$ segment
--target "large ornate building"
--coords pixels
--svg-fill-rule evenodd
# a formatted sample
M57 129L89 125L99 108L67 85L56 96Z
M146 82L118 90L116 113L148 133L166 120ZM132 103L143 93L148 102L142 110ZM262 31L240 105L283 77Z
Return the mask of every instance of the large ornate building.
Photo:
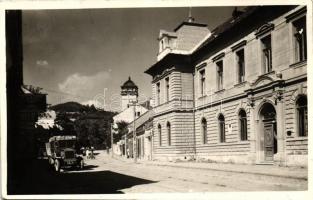
M153 77L152 84L154 108L153 129L153 158L165 160L178 159L194 159L223 162L290 165L307 165L308 139L307 81L306 6L259 6L255 7L247 7L243 12L235 10L231 18L210 32L204 24L195 23L191 18L177 27L173 32L161 31L159 39L159 54L156 63L145 71Z

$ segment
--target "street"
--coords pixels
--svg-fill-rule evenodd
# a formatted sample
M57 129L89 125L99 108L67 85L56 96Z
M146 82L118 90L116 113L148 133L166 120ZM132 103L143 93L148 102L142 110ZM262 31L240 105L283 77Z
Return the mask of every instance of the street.
M307 180L301 179L279 177L221 171L211 170L179 168L167 166L161 166L141 164L134 164L129 160L127 161L111 157L105 153L101 152L92 160L86 160L86 168L80 171L72 170L63 170L59 173L54 172L48 165L48 160L39 160L28 168L27 172L19 175L15 182L9 188L9 193L16 194L96 194L119 193L175 192L189 192L244 191L280 191L307 190Z

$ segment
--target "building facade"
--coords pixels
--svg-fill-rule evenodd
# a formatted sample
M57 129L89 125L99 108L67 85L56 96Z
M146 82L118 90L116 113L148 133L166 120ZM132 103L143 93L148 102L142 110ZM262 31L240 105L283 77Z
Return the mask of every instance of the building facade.
M129 155L127 156L127 151L123 154L127 157L134 158L134 148L133 143L134 139L133 138L134 126L135 124L136 134L136 155L138 159L143 160L152 160L152 156L153 148L152 144L153 126L153 110L151 109L138 118L133 122L129 123L128 128L129 131L127 135L123 138L126 142L126 150L129 149Z
M246 8L243 12L234 11L233 17L213 30L193 44L188 52L182 52L171 49L145 72L153 77L152 85L154 105L153 134L154 158L165 160L178 159L195 159L220 162L260 164L294 165L307 166L308 119L307 100L307 68L306 61L307 57L306 40L306 6L260 6ZM190 21L180 27L198 29L207 27ZM200 30L193 30L192 37Z

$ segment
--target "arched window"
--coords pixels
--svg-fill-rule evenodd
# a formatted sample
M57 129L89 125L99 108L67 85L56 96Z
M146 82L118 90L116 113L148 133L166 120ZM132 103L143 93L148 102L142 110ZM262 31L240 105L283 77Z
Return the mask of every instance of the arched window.
M297 119L298 131L298 135L301 136L308 136L308 119L307 102L307 97L303 95L298 98L296 102Z
M207 143L207 122L205 118L202 118L201 123L201 131L203 142L202 140L203 144L205 144Z
M218 118L218 125L219 129L220 141L222 143L226 141L225 138L225 119L223 115L221 113Z
M247 140L247 116L245 111L244 110L240 110L239 115L239 127L240 137L241 141L243 141Z
M169 147L171 144L171 126L169 122L167 122L167 126L166 124L167 128L168 142Z
M161 126L159 123L158 127L159 141L159 146L162 146L162 135Z

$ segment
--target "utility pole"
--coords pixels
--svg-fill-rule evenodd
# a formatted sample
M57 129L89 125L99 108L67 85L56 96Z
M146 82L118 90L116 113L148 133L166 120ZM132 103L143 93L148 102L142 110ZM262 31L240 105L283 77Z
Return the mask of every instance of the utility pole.
M132 101L130 102L133 107L134 118L133 123L133 151L134 161L136 164L137 160L137 149L136 130L135 124L136 116L136 107L137 101Z

